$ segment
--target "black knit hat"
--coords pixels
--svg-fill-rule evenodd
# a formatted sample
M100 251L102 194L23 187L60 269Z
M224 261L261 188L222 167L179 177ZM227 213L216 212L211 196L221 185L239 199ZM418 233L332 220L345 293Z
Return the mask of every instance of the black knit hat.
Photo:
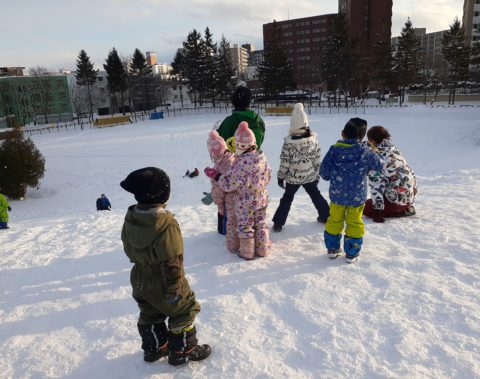
M348 121L343 130L344 137L350 139L355 139L362 140L364 137L366 133L367 129L367 121L363 119L356 117L357 118L352 118Z
M252 94L250 90L246 87L242 86L238 86L235 90L231 96L231 99L232 103L236 109L246 109L249 107L251 100Z
M155 204L160 203L164 204L168 201L170 194L170 180L167 174L161 169L154 167L147 167L131 172L126 179L121 182L120 186L127 191L134 194L136 200L141 204Z

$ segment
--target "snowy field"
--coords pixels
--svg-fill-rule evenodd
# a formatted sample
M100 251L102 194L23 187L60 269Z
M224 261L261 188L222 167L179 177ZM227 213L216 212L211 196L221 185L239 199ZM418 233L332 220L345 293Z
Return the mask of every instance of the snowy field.
M216 232L216 210L201 203L202 192L210 189L209 180L204 175L191 179L182 177L187 169L211 165L206 148L207 133L222 115L184 117L102 129L34 136L34 141L46 158L46 173L39 190L31 190L25 201L11 201L10 230L0 232L0 378L9 378L323 378L480 378L480 108L431 109L422 106L399 109L380 109L357 115L367 119L370 126L380 124L390 129L393 139L417 174L420 189L416 204L417 215L407 219L390 219L383 225L366 220L366 237L359 261L349 266L343 258L328 260L323 243L323 225L317 223L315 210L304 190L299 190L283 232L270 235L274 245L269 257L247 262L227 252L223 237ZM185 271L203 309L197 319L199 343L210 343L214 353L205 361L174 368L163 360L150 364L144 363L136 326L138 308L130 296L129 273L131 266L121 247L120 233L126 208L134 202L133 196L120 188L119 183L132 170L151 165L165 169L172 180L172 195L169 206L179 221L185 241ZM265 117L267 127L264 149L275 174L278 168L282 139L288 131L289 117ZM323 155L339 137L342 127L351 115L312 115L311 126L318 133ZM272 198L267 213L270 220L283 194L274 177L268 189ZM112 212L95 212L95 199L104 192L113 204ZM321 192L327 197L329 183L320 181Z

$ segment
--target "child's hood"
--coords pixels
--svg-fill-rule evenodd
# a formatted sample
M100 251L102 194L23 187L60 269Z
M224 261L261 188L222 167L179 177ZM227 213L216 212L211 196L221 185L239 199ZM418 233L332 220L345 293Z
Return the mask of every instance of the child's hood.
M344 170L350 171L355 170L355 165L361 165L363 159L369 148L363 144L356 142L352 144L352 140L342 140L337 142L334 146L333 153L333 161L338 168Z
M292 138L292 135L289 134L288 136L284 137L284 143L286 144L290 144L293 146L302 146L314 143L317 139L317 134L312 132L310 136L309 137L299 138Z
M385 138L378 146L377 144L377 148L380 154L382 155L386 155L386 154L391 152L392 153L397 151L398 150L396 147L390 140L386 139Z
M124 229L126 237L131 245L137 248L144 248L150 245L154 240L158 238L174 219L173 214L162 207L157 207L146 210L140 210L135 206L131 206L126 213L124 224Z

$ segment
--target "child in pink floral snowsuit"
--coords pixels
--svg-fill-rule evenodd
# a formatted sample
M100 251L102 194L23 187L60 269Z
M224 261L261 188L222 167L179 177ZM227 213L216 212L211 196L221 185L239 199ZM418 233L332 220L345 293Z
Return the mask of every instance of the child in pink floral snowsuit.
M223 191L228 192L234 191L234 211L236 216L238 237L240 242L238 255L247 260L253 259L255 254L262 257L267 255L270 243L268 226L266 220L266 210L269 200L266 188L271 178L271 169L263 152L256 150L256 142L254 133L250 130L247 123L242 121L235 132L235 148L236 160L226 174L218 177L218 184Z
M205 174L210 177L212 186L211 193L213 201L217 206L219 219L223 225L223 218L227 213L226 237L227 249L232 252L238 251L239 245L238 235L236 230L237 226L234 209L234 192L227 193L222 190L215 179L215 176L219 174L225 174L234 162L235 155L229 151L223 138L219 135L217 131L212 130L209 134L209 138L207 142L207 147L211 157L214 162L214 168L205 168ZM221 226L219 221L219 233Z

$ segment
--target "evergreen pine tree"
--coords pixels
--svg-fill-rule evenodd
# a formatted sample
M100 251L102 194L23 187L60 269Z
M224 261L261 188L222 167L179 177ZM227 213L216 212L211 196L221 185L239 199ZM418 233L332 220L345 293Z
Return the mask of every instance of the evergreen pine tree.
M202 61L204 52L203 47L204 42L200 34L194 29L187 35L187 40L183 42L184 50L184 63L183 65L185 77L188 81L191 91L194 95L195 107L197 104L198 97L201 100L203 92L203 79L205 67Z
M134 52L131 63L129 68L129 72L131 76L131 82L133 95L134 97L138 89L140 89L142 102L142 109L144 110L153 108L151 102L152 96L151 91L149 91L149 85L150 79L152 75L152 67L148 64L146 59L143 53L137 48Z
M219 44L218 51L216 57L216 65L217 71L215 80L215 84L216 92L223 98L227 98L232 92L235 86L236 81L230 49L230 44L223 34Z
M0 169L0 192L13 199L19 199L25 196L27 187L38 187L40 179L44 176L45 166L45 159L30 138L25 139L22 130L17 126L10 135L0 146L0 162L2 162Z
M88 96L90 115L90 121L93 120L93 105L91 93L91 88L95 83L97 79L97 74L98 70L95 70L93 64L90 59L86 52L82 49L79 54L77 60L77 68L75 74L76 81L77 85L86 87Z
M124 94L127 87L127 74L123 64L118 54L117 50L113 47L109 53L106 62L103 66L107 73L108 88L113 99L115 105L115 109L118 110L118 105L116 101L116 93L119 92L121 99L121 106L123 114L125 114Z
M395 71L398 78L400 90L400 105L404 102L406 88L417 80L420 74L421 67L420 52L420 47L413 28L412 22L408 19L401 31L401 35L398 41L398 48L395 57Z
M216 58L217 50L217 44L213 42L213 35L207 26L204 33L204 42L202 45L201 63L202 67L203 75L201 78L203 82L202 87L207 96L211 98L213 106L215 106L215 102L216 90L215 82L218 70Z
M329 36L327 40L325 57L321 64L320 70L322 79L326 82L328 91L342 91L348 92L350 81L354 79L359 67L358 65L359 59L355 51L355 45L351 37L344 13L340 13L336 18L334 23L332 32Z
M393 68L394 64L393 55L393 49L390 40L379 40L374 46L373 50L372 63L372 67L374 71L374 76L376 82L382 90L382 95L384 95L387 88L393 89L397 86L396 84L395 75L393 75Z
M469 69L470 49L465 43L465 31L457 17L455 18L448 31L443 34L442 41L442 55L449 65L448 77L450 84L450 90L449 103L455 104L455 93L460 81L468 79Z
M182 50L178 50L175 55L173 62L171 63L172 69L172 73L173 75L177 75L182 78L186 77L185 76L185 56Z
M287 90L294 88L295 84L293 78L293 70L292 65L289 61L285 51L285 47L282 38L281 33L276 22L274 20L272 38L266 45L264 51L264 60L258 67L258 77L267 98L274 98L278 105L278 94Z

